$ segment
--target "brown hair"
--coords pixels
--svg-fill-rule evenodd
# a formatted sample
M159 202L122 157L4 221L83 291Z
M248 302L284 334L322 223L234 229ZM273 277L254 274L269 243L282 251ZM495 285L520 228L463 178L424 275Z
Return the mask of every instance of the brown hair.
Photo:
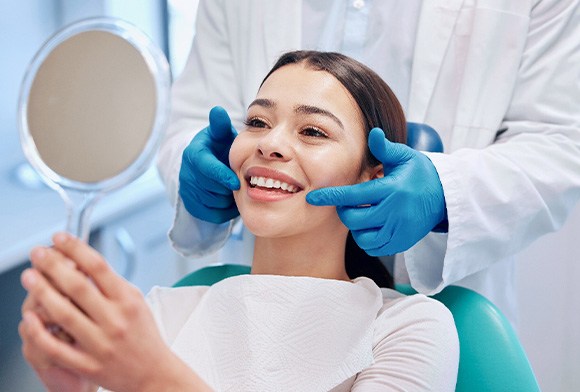
M333 76L344 86L354 99L360 108L368 138L371 129L377 127L383 129L388 140L405 144L407 137L406 121L403 110L398 100L388 85L373 71L363 64L347 56L333 52L305 51L292 51L282 55L264 79L261 84L274 72L285 65L294 64L302 64L314 70L327 72ZM351 279L361 276L366 276L374 280L378 286L393 288L393 279L383 264L378 258L370 256L359 247L349 232L346 244L345 260L346 270ZM372 167L380 164L367 147L366 158L366 163Z

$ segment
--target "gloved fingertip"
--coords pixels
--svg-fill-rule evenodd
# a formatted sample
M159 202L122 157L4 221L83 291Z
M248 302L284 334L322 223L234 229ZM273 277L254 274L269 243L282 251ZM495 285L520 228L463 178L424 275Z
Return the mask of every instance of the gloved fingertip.
M378 128L373 128L370 133L368 139L368 145L371 152L376 158L382 162L384 162L386 158L386 144L391 142L386 138L384 133L382 129Z
M306 196L306 201L310 204L315 206L319 206L324 205L323 200L324 202L323 194L322 192L318 190L313 190L315 191L310 191Z
M210 119L210 121L212 117L215 116L227 115L227 111L221 106L214 106L210 111L209 115Z
M369 134L369 138L373 137L374 138L386 138L386 134L385 133L381 128L377 127L376 127L372 129L371 130Z
M228 177L227 184L228 188L232 191L236 191L240 189L241 185L239 180L237 177L233 176L229 178Z
M226 132L232 128L231 120L227 112L223 107L219 106L214 106L210 111L209 116L210 128L210 132L215 136L222 136L228 133Z

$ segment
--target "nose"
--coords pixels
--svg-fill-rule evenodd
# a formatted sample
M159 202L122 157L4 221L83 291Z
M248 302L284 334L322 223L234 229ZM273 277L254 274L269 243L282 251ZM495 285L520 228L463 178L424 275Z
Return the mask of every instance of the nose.
M257 154L264 158L271 160L289 160L291 154L290 137L289 134L291 133L280 128L274 128L262 136L258 142L257 147Z

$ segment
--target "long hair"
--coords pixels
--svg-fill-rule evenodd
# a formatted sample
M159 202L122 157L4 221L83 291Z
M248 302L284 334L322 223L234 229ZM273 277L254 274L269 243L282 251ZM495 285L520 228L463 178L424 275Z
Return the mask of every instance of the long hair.
M360 62L339 53L331 52L307 51L292 51L282 55L264 79L261 84L274 72L285 65L294 64L301 64L314 70L327 72L333 76L344 86L354 99L361 111L367 138L372 128L377 127L383 129L387 138L394 142L405 143L407 138L406 121L403 110L398 100L388 85L372 70ZM380 287L394 288L393 278L378 257L370 256L358 246L349 231L346 243L345 260L346 271L351 279L361 276L369 277ZM373 167L380 164L367 147L365 161L368 166Z

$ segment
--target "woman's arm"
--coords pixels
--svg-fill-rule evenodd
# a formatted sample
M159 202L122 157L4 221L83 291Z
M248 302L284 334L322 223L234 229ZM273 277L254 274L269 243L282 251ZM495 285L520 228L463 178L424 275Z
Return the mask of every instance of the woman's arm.
M23 341L23 349L25 356L49 390L90 391L96 384L115 391L182 391L206 391L211 389L189 367L173 354L164 342L156 326L153 317L139 290L114 273L100 254L81 241L67 234L54 235L54 248L35 248L31 254L32 268L22 274L22 284L29 293L23 308L23 320L19 328ZM58 326L66 332L68 339L58 338L47 329L47 323Z

